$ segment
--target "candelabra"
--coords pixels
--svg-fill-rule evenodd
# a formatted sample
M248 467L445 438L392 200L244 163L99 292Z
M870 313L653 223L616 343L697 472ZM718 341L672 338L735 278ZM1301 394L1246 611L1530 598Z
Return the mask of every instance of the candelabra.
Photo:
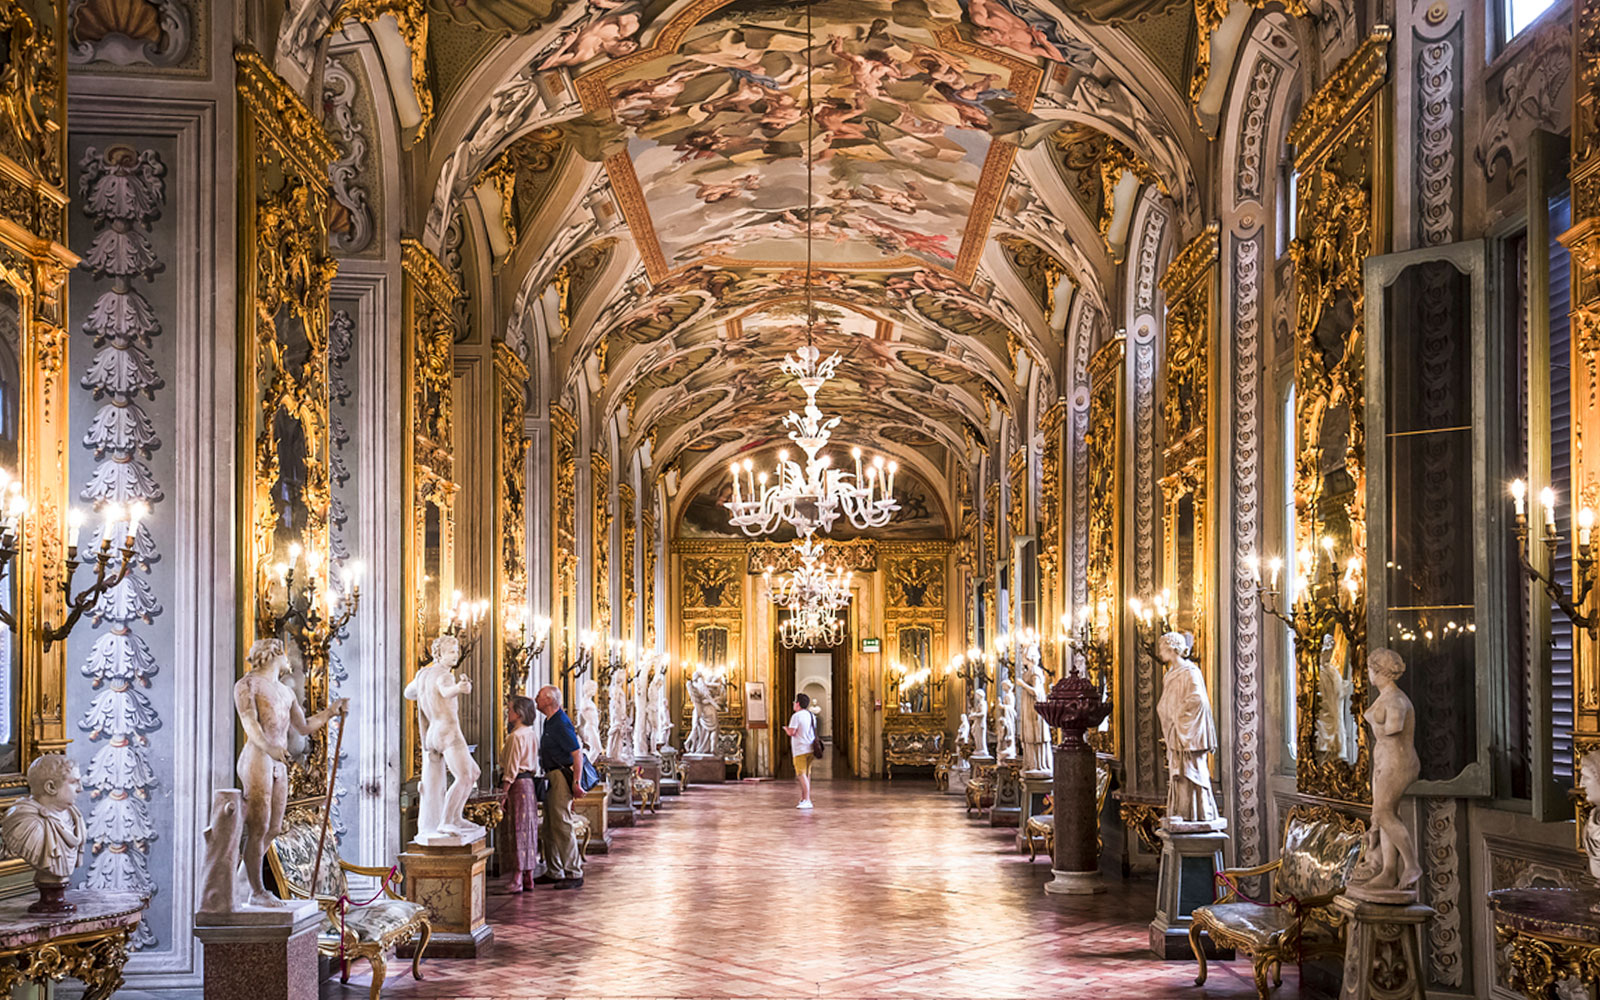
M1524 574L1542 587L1552 602L1560 608L1574 626L1587 632L1591 639L1600 639L1600 610L1586 612L1582 611L1600 575L1600 566L1593 537L1594 511L1586 505L1579 509L1575 519L1577 528L1572 583L1569 589L1532 564L1529 557L1529 532L1526 510L1527 487L1523 480L1517 479L1510 486L1514 504L1514 530L1517 541L1518 559ZM1547 486L1540 493L1544 527L1542 540L1546 549L1548 564L1554 564L1562 537L1557 532L1554 491Z
M838 645L844 639L844 620L833 613L833 609L810 605L791 610L791 616L779 625L779 643L786 649L806 649L827 648Z
M901 712L910 713L925 711L935 703L939 692L943 689L945 677L925 667L909 671L903 663L896 661L889 666L889 674L896 687L898 693L897 702ZM933 696L924 708L917 708L912 699L914 693L925 687Z
M487 600L465 601L460 591L455 591L444 626L439 633L456 638L459 648L458 662L464 662L482 638L482 623L488 612L491 603ZM431 649L424 651L419 660L419 667L427 665L432 659Z
M552 622L548 617L529 618L525 610L508 609L505 622L507 662L507 697L513 696L524 690L532 670L533 662L546 648Z
M1135 630L1135 640L1141 650L1152 658L1157 658L1157 646L1160 636L1174 630L1169 614L1171 609L1170 591L1164 590L1152 600L1147 601L1136 598L1129 599L1129 608L1134 618Z
M978 648L971 647L964 653L958 653L952 660L946 671L947 675L956 676L969 686L976 684L986 687L993 682L993 672L989 663Z
M324 577L321 555L296 543L290 546L289 559L274 566L262 600L260 630L263 635L280 637L286 634L294 640L305 660L316 663L325 661L334 638L338 636L358 609L360 596L358 580L361 570L360 562L350 564L345 570L342 590Z
M1324 535L1321 540L1322 556L1316 557L1309 548L1302 549L1297 556L1299 570L1288 608L1284 607L1278 581L1285 565L1281 556L1269 560L1270 582L1263 582L1259 559L1252 558L1247 562L1254 581L1258 602L1263 611L1283 622L1300 642L1317 642L1332 627L1339 627L1354 642L1360 642L1365 634L1361 563L1359 556L1351 555L1344 560L1342 576L1338 574L1339 559L1332 536Z
M1070 612L1061 616L1062 633L1061 638L1065 653L1063 669L1070 673L1080 669L1076 662L1071 660L1071 653L1081 656L1089 678L1093 680L1102 698L1106 697L1108 691L1112 656L1110 644L1102 633L1102 624L1105 620L1105 603L1099 604L1100 614L1097 618L1091 618L1087 604L1080 608L1075 623Z
M47 651L57 642L67 637L84 614L96 606L104 594L125 579L133 563L139 522L148 512L146 504L139 502L126 508L114 503L103 508L104 522L99 543L92 555L94 570L94 581L75 595L72 589L77 570L85 562L80 558L79 535L84 517L76 510L69 513L65 572L60 584L66 616L59 626L45 621L41 630L43 647ZM4 561L8 566L16 550L21 519L25 506L21 499L19 482L11 481L5 487L12 497L7 506L7 541ZM117 527L125 523L126 529L120 550L114 546ZM5 623L15 629L14 617L7 611ZM117 568L111 571L113 557L120 557Z

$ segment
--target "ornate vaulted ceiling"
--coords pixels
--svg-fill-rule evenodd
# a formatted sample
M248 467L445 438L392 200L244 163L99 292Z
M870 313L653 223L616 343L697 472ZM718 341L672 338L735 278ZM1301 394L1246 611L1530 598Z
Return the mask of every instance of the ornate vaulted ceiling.
M451 7L456 21L479 21L503 38L478 64L438 70L462 96L443 115L431 233L473 185L495 177L512 251L501 279L520 283L519 309L552 284L560 286L562 333L548 339L557 397L588 411L593 427L614 420L621 453L644 446L656 470L675 468L691 494L712 488L729 457L778 442L780 419L802 397L776 363L802 341L808 234L821 347L846 359L818 401L845 418L835 440L893 453L948 508L955 481L1004 424L1054 400L1066 355L1066 313L1083 305L1106 312L1103 289L1113 281L1117 254L1107 239L1117 181L1127 173L1193 209L1189 150L1204 148L1179 87L1189 72L1152 63L1152 37L1181 37L1180 4L1148 0L1088 0L1088 18L1032 0L712 0L664 4L617 0L476 0Z

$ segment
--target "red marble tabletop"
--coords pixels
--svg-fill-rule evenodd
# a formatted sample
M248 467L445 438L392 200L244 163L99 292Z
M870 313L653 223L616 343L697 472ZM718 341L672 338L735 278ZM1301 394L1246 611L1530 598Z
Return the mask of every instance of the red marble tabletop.
M1487 894L1499 925L1525 933L1600 945L1600 889L1526 888L1496 890Z
M119 891L68 890L66 899L77 906L76 912L67 914L30 914L25 911L37 898L33 892L11 899L0 901L0 950L9 951L69 935L85 934L137 923L148 904L150 898L142 893Z

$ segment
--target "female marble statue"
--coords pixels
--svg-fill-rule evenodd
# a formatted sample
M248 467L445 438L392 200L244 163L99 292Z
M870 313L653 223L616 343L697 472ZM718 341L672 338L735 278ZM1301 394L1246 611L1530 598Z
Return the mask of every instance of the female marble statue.
M591 678L584 678L581 684L576 716L576 729L585 754L591 761L600 759L603 748L601 733L600 716L597 703L598 683Z
M1590 874L1593 878L1600 879L1600 748L1585 755L1580 762L1579 784L1591 808L1581 831L1580 839L1588 861Z
M650 742L651 723L649 717L648 687L651 674L651 667L647 658L642 657L637 672L633 677L633 721L632 752L635 760L650 755L653 751Z
M1396 683L1407 667L1398 653L1388 649L1372 650L1367 659L1369 681L1378 693L1364 716L1372 732L1372 828L1367 835L1362 859L1352 874L1347 891L1352 897L1376 902L1401 903L1417 900L1415 885L1421 875L1414 840L1397 809L1406 790L1420 774L1420 763L1414 744L1415 710L1410 700Z
M1341 633L1331 632L1324 637L1318 664L1318 707L1314 734L1317 753L1325 759L1354 760L1357 746L1357 723L1350 709L1350 700L1355 685L1345 670L1348 660L1346 646Z
M695 670L687 686L693 710L691 730L684 750L686 754L712 755L716 753L719 713L717 701L720 685L715 683L701 670Z
M658 753L663 746L669 746L673 727L666 683L667 663L663 661L659 665L649 685L649 702L651 709L652 728L650 737L652 752Z
M1168 632L1157 641L1157 657L1167 665L1157 710L1165 741L1169 781L1167 812L1162 822L1165 828L1174 832L1195 832L1224 829L1227 821L1218 815L1210 778L1208 755L1216 751L1218 743L1211 705L1199 667L1188 657L1191 649L1189 635L1179 632Z
M973 757L986 758L990 756L988 733L988 707L985 689L969 681L968 686L968 711L967 716L971 729L971 734L974 745Z
M633 727L629 712L630 707L627 692L627 676L625 670L618 668L612 671L608 691L609 730L605 756L609 762L629 764L633 763Z
M999 735L997 749L997 757L1002 760L1010 760L1017 757L1017 718L1015 684L1010 678L1006 678L1000 685L1001 690L998 708Z
M1051 751L1049 726L1036 707L1048 697L1038 646L1028 646L1028 653L1019 676L1018 726L1020 734L1024 772L1050 774L1053 770L1053 756Z
M963 713L958 716L960 720L956 737L956 743L958 747L972 742L972 735L971 720L968 713Z

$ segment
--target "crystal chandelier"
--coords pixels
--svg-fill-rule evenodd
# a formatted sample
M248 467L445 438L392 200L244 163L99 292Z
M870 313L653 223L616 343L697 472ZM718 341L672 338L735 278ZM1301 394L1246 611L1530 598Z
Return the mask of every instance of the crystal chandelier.
M807 113L806 174L806 265L804 277L805 345L785 357L780 370L795 378L807 396L802 415L791 410L782 421L790 438L805 455L804 465L790 459L787 449L779 452L776 474L755 473L751 459L733 463L734 498L725 505L730 512L730 523L751 537L770 534L786 523L802 538L809 538L819 529L827 533L841 515L859 530L884 526L899 508L893 489L897 465L878 456L863 468L861 449L853 448L854 472L833 468L831 456L821 455L841 417L826 417L816 403L817 392L832 378L841 359L836 352L825 359L811 341L818 322L813 296L813 243L815 231L812 78L813 39L810 5L806 6Z
M831 610L813 606L807 606L791 613L790 617L781 623L778 630L780 643L786 649L806 649L827 648L840 644L844 638L844 620Z
M791 574L773 580L772 567L768 566L764 575L769 587L773 602L792 611L811 606L829 610L841 608L848 605L853 572L841 566L831 567L821 561L822 547L820 542L808 537L794 546L800 563Z

